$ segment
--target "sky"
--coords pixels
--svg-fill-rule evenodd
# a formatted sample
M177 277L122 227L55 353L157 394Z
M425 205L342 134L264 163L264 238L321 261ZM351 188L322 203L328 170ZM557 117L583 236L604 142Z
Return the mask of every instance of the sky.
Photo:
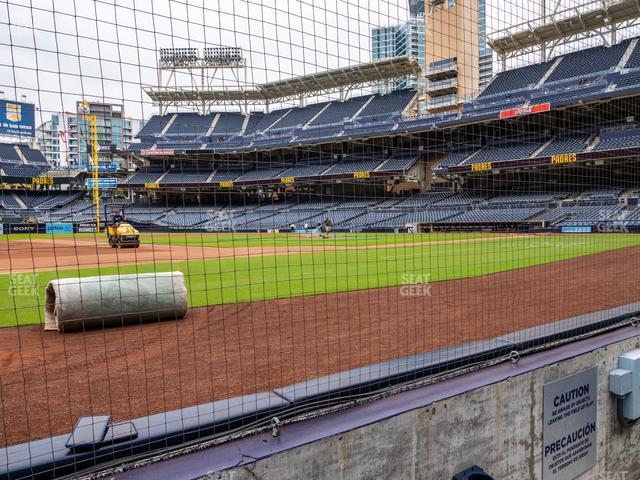
M44 119L53 111L74 110L76 100L81 98L125 104L126 115L147 118L155 111L141 87L157 85L156 52L163 47L197 47L227 45L242 47L250 68L246 68L246 82L250 85L362 62L370 61L370 31L372 26L405 21L408 14L405 2L372 0L329 0L322 2L309 0L42 0L4 0L0 4L0 88L6 98L21 99L22 95L38 106ZM237 83L228 71L218 71L215 85ZM175 79L174 84L187 85L190 79L184 74Z
M0 90L5 98L19 100L24 96L37 107L36 124L48 120L52 112L75 110L75 102L81 98L124 104L126 115L135 118L148 118L157 111L143 91L144 87L157 86L156 52L162 47L197 47L227 45L241 47L247 60L246 84L251 85L368 61L371 57L371 29L376 26L393 25L407 20L408 10L406 0L39 0L0 0ZM540 16L540 0L487 0L488 33ZM228 71L218 71L213 82L214 86L239 84ZM578 0L546 0L551 9L559 2L561 9L581 5ZM193 79L179 74L172 84L187 85ZM242 74L240 83L246 82Z

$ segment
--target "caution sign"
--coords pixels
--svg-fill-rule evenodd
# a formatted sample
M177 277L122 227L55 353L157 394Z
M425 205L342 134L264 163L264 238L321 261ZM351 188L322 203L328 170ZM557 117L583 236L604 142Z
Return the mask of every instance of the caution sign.
M543 438L543 480L572 480L596 465L597 431L597 366L584 371L544 385Z

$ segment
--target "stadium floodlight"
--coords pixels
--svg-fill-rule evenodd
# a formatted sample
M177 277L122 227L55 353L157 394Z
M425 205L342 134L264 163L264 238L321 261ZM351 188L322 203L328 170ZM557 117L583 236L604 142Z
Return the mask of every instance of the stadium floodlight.
M210 66L227 67L236 67L244 65L244 60L241 48L237 47L222 46L218 47L205 47L203 50L203 57L204 63Z
M196 48L160 48L160 65L168 67L183 67L195 65L198 60L198 52Z

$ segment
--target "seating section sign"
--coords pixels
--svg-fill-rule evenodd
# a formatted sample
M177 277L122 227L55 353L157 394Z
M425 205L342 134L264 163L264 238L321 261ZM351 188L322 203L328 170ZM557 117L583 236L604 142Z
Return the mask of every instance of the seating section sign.
M596 465L597 429L597 366L544 385L543 440L543 480L572 480Z

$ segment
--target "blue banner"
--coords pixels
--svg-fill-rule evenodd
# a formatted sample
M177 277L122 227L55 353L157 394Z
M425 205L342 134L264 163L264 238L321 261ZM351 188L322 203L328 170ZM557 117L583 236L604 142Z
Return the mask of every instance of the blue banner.
M98 189L112 189L117 188L117 178L98 178ZM86 187L90 189L94 187L94 178L86 178Z
M15 102L4 100L0 100L0 135L20 136L25 137L31 137L35 136L35 110L34 105L29 103Z
M54 234L69 233L73 233L73 224L69 223L46 223L46 234Z
M113 172L117 171L118 167L118 165L113 163L111 164L100 164L99 162L98 167L98 171L101 172ZM93 166L90 162L87 166L87 169L89 172L93 171Z
M564 226L562 227L561 228L561 232L564 233L592 233L592 227L590 226Z

